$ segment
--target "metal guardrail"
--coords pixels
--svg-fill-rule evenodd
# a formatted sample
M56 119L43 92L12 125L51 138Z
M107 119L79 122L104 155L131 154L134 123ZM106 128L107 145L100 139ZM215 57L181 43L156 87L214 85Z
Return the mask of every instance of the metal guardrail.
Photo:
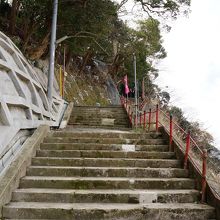
M123 105L129 116L132 127L137 127L149 131L158 131L159 125L163 127L169 136L169 151L173 150L173 143L175 142L184 154L184 169L187 169L188 165L188 161L190 160L194 167L202 177L201 188L201 203L205 202L206 198L206 189L208 185L212 191L216 199L220 200L220 196L216 189L207 182L208 180L216 182L214 178L210 175L207 168L208 158L207 150L200 147L192 137L190 133L184 130L177 122L173 120L173 117L165 112L156 105L154 109L149 109L149 112L143 111L138 112L138 117L134 116L134 104L128 100L122 97L121 102L122 106Z

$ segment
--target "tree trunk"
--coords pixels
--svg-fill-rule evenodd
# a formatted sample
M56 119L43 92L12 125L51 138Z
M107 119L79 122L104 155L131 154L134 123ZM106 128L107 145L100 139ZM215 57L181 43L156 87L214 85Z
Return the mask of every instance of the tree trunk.
M88 61L91 57L92 53L91 49L89 49L86 53L83 59L83 62L78 73L79 76L84 69Z
M29 28L27 27L26 33L24 33L23 47L22 48L24 52L27 50L28 44L33 34L36 30L37 29L37 25L35 24L34 26L34 24L29 27Z
M67 72L71 69L69 69L70 67L72 55L71 51L66 45L66 64L65 68Z
M9 30L11 34L14 34L15 32L16 22L17 12L19 8L20 2L19 0L13 0L12 5L10 17Z
M33 60L40 59L44 54L48 47L49 43L50 35L50 31L44 38L39 46L33 49L31 48L28 49L28 54L30 59Z

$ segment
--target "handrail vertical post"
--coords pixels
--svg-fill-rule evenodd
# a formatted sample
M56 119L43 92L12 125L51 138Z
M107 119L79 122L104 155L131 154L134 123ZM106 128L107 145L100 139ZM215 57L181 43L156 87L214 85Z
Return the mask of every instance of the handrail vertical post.
M172 148L173 136L173 118L171 114L170 117L170 130L169 134L170 132L169 145L169 149L171 152Z
M142 114L140 112L140 126L141 128L142 120Z
M186 147L184 159L184 169L187 169L188 158L190 147L190 132L187 133L186 143Z
M124 103L124 96L122 95L120 99L121 99L121 104L123 107Z
M158 132L159 124L159 106L157 103L156 108L156 132Z
M133 123L132 124L133 120L132 122L133 113L132 111L130 115L130 119L131 127Z
M136 129L137 125L137 122L136 124L137 121L136 120L137 118L135 114L133 125L134 124Z
M146 129L146 111L144 111L144 129Z
M149 116L148 123L149 123L148 127L148 131L150 131L151 125L151 107L149 110Z
M201 202L204 203L206 198L205 193L206 195L206 181L207 165L207 151L205 148L203 151L202 160L203 158L202 167L202 193Z

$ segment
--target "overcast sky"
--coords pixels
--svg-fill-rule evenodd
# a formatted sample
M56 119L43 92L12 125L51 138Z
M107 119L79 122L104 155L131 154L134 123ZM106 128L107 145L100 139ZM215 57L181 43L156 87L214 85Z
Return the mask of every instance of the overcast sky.
M190 120L197 120L203 124L205 129L207 129L215 138L216 142L216 146L220 149L220 72L220 28L219 24L220 20L220 0L192 0L191 13L188 18L180 18L172 24L172 31L164 35L164 46L168 54L167 58L163 60L159 67L160 71L160 75L157 82L160 86L164 88L168 86L167 91L169 91L172 97L171 102L172 103L182 108ZM140 19L142 14L136 12L136 16L125 17L129 20L137 18ZM132 1L126 6L131 9Z
M160 64L160 76L158 80L158 83L163 86L168 86L168 91L170 91L172 96L172 102L177 105L179 105L190 119L200 121L204 126L216 139L216 145L220 150L220 131L219 127L220 123L220 58L220 31L219 27L220 15L220 0L192 0L192 12L188 18L182 18L175 22L172 31L164 36L164 45L168 53L168 57Z

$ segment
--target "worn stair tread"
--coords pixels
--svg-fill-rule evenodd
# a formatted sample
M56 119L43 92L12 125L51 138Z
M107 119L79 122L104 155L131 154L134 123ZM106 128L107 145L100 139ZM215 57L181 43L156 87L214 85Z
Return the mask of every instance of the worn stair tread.
M112 144L92 143L42 143L40 149L45 150L50 150L51 148L54 150L96 150L100 151L104 150L113 151L118 151L122 150L122 148L123 144ZM168 145L164 144L165 145L135 145L135 151L137 152L141 151L142 152L154 151L155 152L168 152ZM68 149L62 149L66 147ZM96 148L98 149L93 149Z
M174 159L143 159L137 158L133 159L129 158L84 158L80 157L78 158L70 157L72 158L52 157L35 157L33 158L32 159L32 165L44 165L57 166L61 165L62 166L83 166L98 167L96 166L104 167L108 166L123 167L127 166L132 167L164 167L162 168L169 167L176 167L180 168L181 164L180 160Z
M186 178L148 178L138 178L114 177L69 177L51 176L26 176L21 179L23 180L54 180L52 181L60 180L64 180L62 181L69 180L78 180L95 181L127 181L131 182L136 181L155 181L155 182L159 180L160 181L195 181L194 179Z
M142 168L136 167L116 167L112 166L106 167L87 167L83 166L79 167L75 166L30 166L27 170L27 176L82 176L105 176L112 177L110 176L119 177L159 177L157 178L166 177L188 177L188 170L186 170L179 168L148 168L140 167Z
M88 136L95 134L102 136L108 135L106 136L113 135L117 135L121 136L125 135L134 135L138 137L147 135L151 135L156 136L154 135L161 136L162 134L161 132L157 132L157 133L149 131L145 132L134 132L132 131L128 132L120 131L116 132L111 130L108 132L102 132L98 130L99 131L93 130L88 132L87 130L85 131L70 130L66 129L64 129L60 130L54 131L50 134L53 135L57 135L57 134L62 136L62 135L77 134L80 136L83 135L90 135Z
M191 202L193 203L198 201L200 194L200 192L196 190L153 190L135 189L114 189L84 189L86 190L78 189L67 189L35 188L22 188L14 191L12 195L12 202L54 202L71 203L69 202L78 203L89 203L93 202L97 203L101 201L103 203L132 203L132 204L156 202L163 203L187 203Z
M84 160L86 159L91 160L109 160L116 161L118 160L123 161L121 160L128 161L126 160L131 161L129 160L134 161L160 161L158 162L167 161L174 161L181 162L177 159L150 159L134 158L135 159L131 158L88 158L84 157L86 158L80 157L82 158L76 157L77 158L73 157L64 157L66 158L58 157L35 157L33 158L40 159L58 159L63 160L68 159L73 160L71 159Z
M151 178L119 177L71 177L49 176L26 176L21 179L20 184L20 188L55 188L78 189L126 189L130 188L141 189L195 189L195 180L188 178Z
M13 208L17 209L22 208L28 208L33 209L37 208L44 209L52 208L57 209L68 209L77 210L82 209L80 210L89 209L95 210L100 209L109 210L113 210L117 209L118 210L127 210L136 208L139 209L145 207L145 208L154 209L174 209L172 210L178 209L199 210L204 210L208 209L211 210L215 210L213 209L215 208L205 204L189 203L168 203L170 204L164 203L157 203L135 204L125 204L121 203L120 205L116 203L82 203L70 203L53 203L33 202L12 202L7 205L3 208Z
M207 205L199 204L188 203L182 204L170 204L154 203L146 204L104 203L82 203L66 203L24 202L15 202L3 207L3 217L7 218L32 219L46 218L55 219L60 219L71 220L75 219L79 220L98 220L109 219L113 220L120 219L138 220L147 219L145 220L154 219L163 219L166 215L166 219L179 219L183 220L188 219L203 220L213 218L215 217L215 209Z
M160 189L156 189L158 190L152 189L87 189L89 190L81 189L62 189L56 188L58 189L44 188L19 188L13 191L16 193L40 193L57 194L77 194L75 193L84 194L145 194L143 193L149 194L153 193L158 194L184 194L197 193L201 193L197 190L193 189L181 189L183 190L177 189L166 189L168 190Z
M68 123L68 127L71 128L69 127L78 128L85 128L83 129L88 128L101 129L105 129L120 130L126 131L130 131L133 129L129 126L110 126L98 125L94 126L90 125L78 124L80 123L76 124L72 123Z
M68 141L73 141L73 142L78 140L87 141L95 141L95 140L99 141L101 139L99 138L95 138L97 137L92 138L88 137L90 138L82 137L84 138L80 137L48 137L43 141L61 141L59 140ZM143 139L127 138L100 138L104 141L112 141L112 142L120 140L121 141L126 141L128 145L130 141L131 142L146 141L153 141L151 140L158 141L166 141L166 139L162 138L149 138ZM65 143L64 141L63 143Z
M50 149L52 150L38 150L37 152L37 156L46 157L51 157L49 156L56 157L60 157L64 158L69 157L78 157L95 158L93 157L100 158L136 158L161 159L172 159L176 156L174 152L149 152L121 151L108 151L104 150L100 152L101 151L95 150L64 150L62 151L58 150L54 150Z
M106 150L102 150L101 153L117 153L134 154L168 154L175 155L175 153L173 152L166 151L162 152L154 151L147 152L133 151L120 150L116 151ZM94 149L88 150L84 150L72 149L70 150L62 150L62 152L80 152L84 153L82 152L98 153L101 151L97 150L92 150ZM60 152L59 150L49 149L50 150L44 149L40 149L42 150L38 150L38 152L44 151L45 152Z
M89 170L90 169L95 170L93 169L107 170L111 169L118 170L126 169L127 170L150 170L161 171L174 170L180 171L184 171L188 172L188 170L184 170L183 168L161 168L139 167L116 167L112 166L104 167L92 167L94 166L88 167L90 166L86 167L80 166L81 167L75 166L44 166L36 165L32 165L27 168L31 169L34 168L57 169L85 169Z

